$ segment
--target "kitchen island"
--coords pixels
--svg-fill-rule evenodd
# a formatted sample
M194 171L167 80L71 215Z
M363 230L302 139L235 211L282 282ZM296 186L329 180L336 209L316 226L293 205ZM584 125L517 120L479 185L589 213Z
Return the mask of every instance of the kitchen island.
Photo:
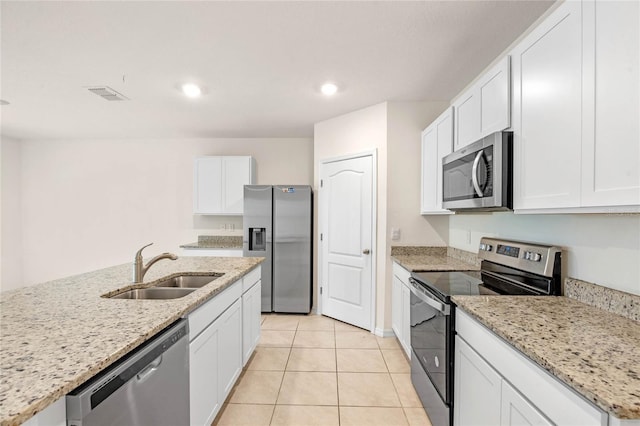
M0 386L0 421L3 426L21 424L125 355L178 319L185 316L236 282L262 262L261 258L185 257L174 261L164 260L153 265L147 273L143 283L131 285L132 264L125 264L11 291L0 293L1 330L0 364L2 379ZM166 300L137 300L111 299L102 296L116 294L123 288L152 286L163 278L176 275L203 274L213 272L225 274L208 284L181 298Z

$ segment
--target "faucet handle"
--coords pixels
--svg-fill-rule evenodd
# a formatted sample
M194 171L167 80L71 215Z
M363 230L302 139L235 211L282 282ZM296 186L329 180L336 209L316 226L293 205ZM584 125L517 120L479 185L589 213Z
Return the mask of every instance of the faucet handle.
M136 259L141 258L142 256L142 252L144 249L145 248L150 246L153 245L153 242L146 245L145 245L137 251L136 255Z

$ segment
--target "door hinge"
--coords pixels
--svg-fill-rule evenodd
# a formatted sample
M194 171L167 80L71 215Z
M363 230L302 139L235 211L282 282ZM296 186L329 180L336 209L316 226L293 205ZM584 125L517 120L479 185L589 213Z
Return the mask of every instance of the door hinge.
M323 186L323 181L321 178L320 183L321 189Z
M320 236L320 240L323 241L323 233L321 233Z
M323 292L323 287L320 287L320 293L322 296Z

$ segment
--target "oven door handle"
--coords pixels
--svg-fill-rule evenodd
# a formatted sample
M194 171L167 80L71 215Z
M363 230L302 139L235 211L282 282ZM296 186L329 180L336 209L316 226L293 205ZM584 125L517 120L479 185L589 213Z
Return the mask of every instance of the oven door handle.
M472 183L475 191L479 198L484 196L483 190L480 187L478 176L478 169L479 163L484 153L481 149L477 154L474 160L472 168Z
M419 283L416 282L416 280L410 277L409 280L411 284L410 291L419 299L430 306L443 313L447 316L449 313L449 306L429 296Z

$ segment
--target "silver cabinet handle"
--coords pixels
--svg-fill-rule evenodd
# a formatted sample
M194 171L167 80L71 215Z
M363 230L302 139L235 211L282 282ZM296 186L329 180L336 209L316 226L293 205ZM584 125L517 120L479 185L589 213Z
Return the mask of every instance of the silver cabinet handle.
M370 250L368 249L364 249L362 253L366 255L369 255L370 254Z
M472 170L472 182L476 193L479 197L483 197L484 196L483 192L480 187L477 174L479 162L483 154L483 151L479 151L476 156L473 163Z

